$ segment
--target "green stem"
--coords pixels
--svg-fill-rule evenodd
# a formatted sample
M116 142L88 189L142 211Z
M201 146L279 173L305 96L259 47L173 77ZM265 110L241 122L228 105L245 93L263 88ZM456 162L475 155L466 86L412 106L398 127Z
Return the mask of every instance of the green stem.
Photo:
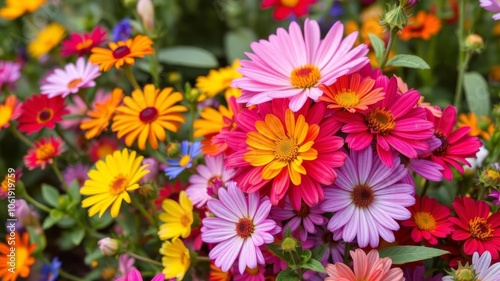
M32 204L36 207L48 213L51 211L51 208L50 208L43 204L37 201L33 198L25 191L19 196L24 197L25 200Z
M127 252L127 254L135 259L146 262L152 264L157 265L163 267L163 264L157 261L150 259L151 258L141 256L137 254L131 252Z
M425 196L429 186L430 181L428 180L426 180L424 184L423 189L420 196L421 197Z
M344 254L343 258L344 264L349 264L349 255L350 247L350 243L345 243L345 247Z
M140 87L135 77L132 72L130 65L126 64L122 67L126 75L126 76L134 88L135 90L140 89Z
M84 279L80 278L69 273L60 268L58 270L60 276L73 281L84 281Z
M211 260L209 257L205 256L197 256L196 259L197 261L210 262Z
M33 142L32 142L25 136L18 131L16 126L11 122L10 127L9 125L9 130L10 130L12 134L20 140L27 145L31 147L35 147L34 146Z
M106 237L106 236L94 230L90 227L88 223L87 224L82 222L78 216L78 215L75 214L70 212L69 214L81 228L82 228L91 236L97 239L102 239Z
M54 161L50 164L53 170L56 175L56 176L61 183L64 189L64 190L68 190L69 188L62 175L62 174L57 165L57 161Z
M396 28L392 28L394 29L391 29L389 41L386 49L382 60L380 64L380 69L383 70L386 65L387 62L391 51L396 40L397 32L398 34L398 29Z
M85 157L84 155L80 154L80 153L72 144L66 137L64 134L64 133L60 127L59 124L56 124L55 129L55 131L59 137L63 140L68 147L80 157Z
M77 94L78 94L78 95L85 104L87 108L87 109L91 110L92 109L92 105L87 101L84 95L84 93L82 89L80 89Z
M464 74L467 67L468 61L466 64L466 57L464 41L464 31L465 9L465 0L461 0L459 3L459 9L458 14L459 18L458 21L458 27L457 34L459 46L459 60L457 64L458 74L454 101L454 105L459 112L459 106L461 101L463 78Z
M138 200L134 198L132 201L135 207L140 211L143 216L147 218L150 222L150 223L154 224L158 229L159 225L156 219L153 218L145 209Z
M467 53L464 58L463 61L459 62L460 65L457 79L456 90L455 94L454 105L458 112L459 110L460 112L460 107L462 96L463 89L462 91L464 75L468 67L468 64L470 60L471 54Z

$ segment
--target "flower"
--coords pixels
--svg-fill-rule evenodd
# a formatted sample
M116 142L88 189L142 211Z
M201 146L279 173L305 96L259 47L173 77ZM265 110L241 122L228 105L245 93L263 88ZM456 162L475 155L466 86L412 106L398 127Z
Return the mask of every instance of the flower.
M215 260L215 265L224 271L228 271L232 266L237 258L239 259L238 267L241 274L245 271L246 267L253 269L265 262L259 247L262 245L271 243L275 240L273 236L279 229L275 221L267 218L271 209L271 203L267 197L262 198L256 193L252 193L245 196L243 192L234 184L229 184L227 190L222 188L218 191L219 199L210 199L207 204L209 210L213 213L215 217L208 217L203 219L201 231L202 233L202 240L207 243L218 243L215 247L210 250L209 258Z
M342 241L338 241L334 240L334 236L333 232L329 231L325 225L321 225L316 227L316 233L309 235L308 241L313 242L312 247L315 248L325 246L325 250L319 260L323 264L326 262L342 262L346 244Z
M225 91L226 96L236 89L231 88L231 84L234 79L242 77L241 73L239 73L236 69L240 67L239 60L234 60L233 64L229 66L216 70L212 69L207 76L199 76L196 80L196 88L200 89L201 93L202 94L198 97L198 101L202 101L207 98L211 98L220 93Z
M31 13L35 12L38 8L45 4L46 0L25 0L21 1L15 0L5 0L7 6L0 9L0 17L9 20L13 20L20 17L26 13L30 12Z
M136 269L133 269L127 273L127 275L123 278L116 278L115 281L143 281L141 273ZM165 275L161 273L159 273L152 278L151 281L164 281L165 279Z
M114 151L119 149L118 142L117 144L116 139L108 137L103 137L105 138L100 138L97 140L91 143L90 148L89 155L91 159L91 161L96 162L100 159L101 159L113 153Z
M159 188L159 193L154 202L157 209L160 210L162 209L162 204L165 199L170 198L179 193L183 190L185 189L185 185L179 180L175 180L175 182L173 183L169 183L167 182L163 187Z
M337 81L331 85L320 85L319 87L325 94L318 99L327 102L328 108L339 109L344 109L352 113L356 112L356 110L364 110L368 109L368 106L374 104L379 101L384 99L384 92L382 92L382 88L374 88L375 81L369 77L365 77L362 81L360 76L357 72L351 75L346 75L339 77Z
M58 257L54 257L51 263L47 265L48 264L43 264L41 269L41 273L42 277L41 277L40 281L54 281L58 279L59 273L58 271L62 264L59 260L59 258Z
M480 0L480 6L484 8L485 10L490 11L496 13L491 17L495 20L500 20L500 2L497 1L499 0Z
M234 179L245 192L253 193L259 190L269 196L272 204L277 205L287 194L294 210L300 210L302 200L310 207L323 199L323 192L321 184L328 185L335 181L336 175L334 168L342 166L346 154L338 150L343 146L343 139L334 135L341 125L331 117L323 118L326 114L326 104L318 103L310 107L308 101L300 111L294 113L287 106L288 101L281 99L259 105L257 108L243 110L237 118L236 122L240 130L227 133L226 140L229 147L235 151L227 156L227 167L236 169Z
M6 173L3 179L0 184L0 199L4 199L8 197L9 193L10 192L8 191L13 189L11 184L9 189L9 182L12 183L12 181L13 177L17 182L22 176L22 168L17 168L14 172L14 174L10 173Z
M58 137L54 138L52 135L48 138L42 138L34 143L35 147L29 150L24 158L24 162L28 169L32 170L40 166L42 170L45 169L46 163L51 164L54 162L54 158L58 156L65 151L63 145L63 141Z
M210 265L210 269L209 273L208 278L209 281L230 281L231 279L231 271L228 271L224 272L213 263L213 261L211 261Z
M87 111L87 106L81 97L77 95L73 95L71 101L67 101L66 105L66 109L69 111L69 115L79 116L79 118L66 119L59 123L62 129L66 130L71 129L77 129L81 122L81 116L85 115ZM103 91L97 91L96 98L95 96L94 102L95 102Z
M21 108L23 114L18 118L19 124L19 130L28 134L31 134L39 131L43 128L46 127L50 129L54 129L56 123L62 121L64 115L68 113L69 111L65 109L64 99L62 97L58 96L51 98L45 95L33 95L24 102Z
M500 263L496 263L491 266L492 257L490 252L486 251L481 255L477 252L473 252L472 262L472 266L469 267L467 263L465 266L459 265L458 270L451 270L455 275L460 276L460 269L465 268L466 271L470 271L475 278L474 280L483 281L496 281L500 275ZM454 276L448 275L441 280L446 281L453 281L459 279L454 279ZM459 280L465 280L464 278Z
M408 21L410 24L406 25L403 29L400 34L400 38L403 40L408 40L412 38L421 38L425 40L429 40L432 36L437 34L441 29L441 23L440 19L431 13L427 13L424 11L419 11L415 17L410 17Z
M77 163L73 165L69 165L62 173L63 178L67 185L71 185L75 180L80 188L84 183L88 178L87 171L88 171L90 167L81 163Z
M489 141L494 132L494 125L489 117L485 116L479 116L479 121L475 114L471 112L466 114L463 113L459 114L458 119L459 119L457 124L459 128L467 126L470 127L469 135L474 136L478 136L482 137L485 141Z
M88 118L83 119L80 125L80 129L85 130L85 139L91 139L99 136L102 132L107 130L112 117L113 117L124 96L123 92L120 88L116 88L101 102L95 102L93 105L93 109L88 111L86 115Z
M148 165L150 172L149 174L144 176L141 181L142 182L155 182L157 176L159 171L159 163L157 159L153 157L148 157L144 159L142 164L144 165Z
M96 85L94 79L100 76L100 73L98 67L90 62L86 62L84 58L82 57L77 59L76 64L70 63L65 66L64 69L57 69L46 78L46 82L41 87L42 94L45 94L52 98L56 96L62 95L63 98L71 94L76 94L80 89L93 87Z
M336 241L340 238L347 242L353 242L355 238L360 247L370 246L376 248L379 244L379 234L386 242L395 242L394 232L400 228L396 220L405 220L411 217L410 211L406 208L415 204L414 191L415 187L402 181L409 171L400 163L399 158L395 158L393 167L385 166L378 157L374 157L371 146L361 151L350 150L350 157L346 158L345 164L337 170L338 178L332 186L325 189L325 199L322 204L322 210L334 213L328 224L328 229L334 233Z
M419 155L417 150L424 150L428 148L428 144L426 140L432 137L432 133L433 123L426 120L426 111L416 106L421 95L415 90L409 91L401 95L397 93L397 81L394 77L390 79L385 76L379 76L376 80L375 87L382 87L385 94L385 98L369 108L369 110L353 113L339 111L335 113L335 117L345 124L342 128L342 132L347 133L346 141L350 149L355 150L361 150L369 146L374 138L376 142L376 150L378 155L384 164L390 167L393 165L393 151L395 150L409 158L415 158Z
M112 31L112 41L115 42L120 41L124 41L130 38L131 35L133 30L132 26L128 17L126 17L118 22L115 26Z
M500 205L500 191L496 190L492 190L492 192L487 196L495 198L492 202L492 203L496 205Z
M360 280L373 281L383 280L400 281L406 280L403 277L403 271L399 268L391 268L392 260L389 258L379 258L379 254L377 250L371 250L367 255L363 250L358 248L354 251L350 251L350 254L353 260L353 265L354 271L352 270L346 265L340 262L333 264L329 264L326 266L326 270L329 276L324 281L335 281L339 280L352 281Z
M30 267L35 263L35 259L31 255L34 251L37 245L29 243L29 234L26 232L22 234L16 231L14 234L14 240L10 240L10 232L6 236L6 241L14 241L15 245L15 257L13 262L11 259L12 254L11 249L11 243L8 244L0 242L0 276L3 281L15 281L19 277L25 278L29 276L30 272ZM10 271L11 268L14 268L14 272Z
M34 39L29 42L28 47L28 51L34 58L39 59L59 44L65 35L65 30L63 26L57 23L51 23L43 29L39 31ZM14 0L12 1L18 1Z
M451 180L453 176L450 166L455 167L462 175L464 171L463 164L471 165L465 158L475 156L481 146L481 142L477 137L469 136L468 133L470 129L469 127L462 127L453 131L453 128L456 122L457 112L455 107L451 106L447 106L445 109L441 118L436 117L428 111L427 116L428 120L434 123L435 130L434 135L441 141L441 145L430 154L430 160L441 165L444 169L442 172L445 179Z
M307 15L309 6L310 6L316 2L316 0L263 0L262 5L261 3L261 8L268 8L273 6L277 6L273 13L273 17L277 20L283 20L292 15L298 17L302 16Z
M234 80L232 86L242 89L242 95L237 101L241 103L260 104L275 98L290 98L289 108L295 111L299 110L309 98L316 101L322 93L318 86L322 84L330 85L334 83L339 76L355 72L368 62L366 55L368 51L367 45L361 45L351 50L358 33L353 33L342 40L343 26L341 22L336 22L322 41L320 37L320 29L318 23L313 20L305 19L304 37L297 22L291 22L288 33L280 27L277 31L277 35L271 35L268 41L263 40L250 44L254 53L248 53L250 60L244 60L240 62L243 67L237 70L244 76Z
M21 222L24 227L32 226L36 226L39 225L39 215L37 211L28 204L25 200L21 199L16 199L15 207L16 217ZM16 181L18 181L20 177L17 177Z
M136 270L135 266L134 268L135 259L126 254L123 254L118 257L118 268L116 273L115 278L126 278L131 271Z
M213 188L216 181L220 181L220 184L223 185L232 179L234 175L234 169L226 169L224 162L224 157L221 155L214 157L205 156L205 165L198 165L196 169L197 174L192 175L189 179L190 185L186 188L186 193L196 207L199 208L203 207L210 198L213 198L208 194L210 188Z
M4 61L0 61L0 94L2 93L2 89L5 84L7 88L9 88L20 78L21 74L20 72L21 64L16 62Z
M17 102L17 98L13 95L10 95L5 98L4 104L0 104L0 129L9 127L11 119L12 120L14 120L18 118L21 114L21 104Z
M146 30L151 31L153 31L154 27L154 8L153 3L149 0L139 0L136 5L136 9Z
M111 205L111 215L114 219L117 217L123 200L130 204L131 198L127 191L132 191L139 188L139 180L145 175L150 173L146 166L141 166L142 156L136 157L136 151L129 152L126 148L121 151L116 151L111 155L106 156L106 160L100 160L95 164L96 168L88 172L89 180L85 181L84 185L80 190L81 195L92 195L82 201L82 208L90 207L89 212L90 217L98 213L100 218Z
M98 242L98 246L104 256L112 256L116 254L119 248L119 241L115 239L113 239L109 237L101 238Z
M171 199L165 199L162 203L162 207L164 212L159 215L159 219L164 222L159 228L158 235L161 240L172 239L177 239L180 235L183 239L189 237L191 230L191 226L193 222L193 205L191 201L187 196L185 191L181 191L179 195L179 203Z
M436 245L438 242L437 238L445 238L452 230L452 223L448 219L450 212L448 207L438 204L436 199L425 196L421 198L417 197L415 205L409 208L411 214L411 218L402 222L403 226L412 228L411 236L413 241L418 242L424 240L428 241L431 245Z
M273 207L271 211L271 217L277 221L283 221L290 220L282 227L285 229L290 228L291 231L296 231L299 227L303 227L300 231L300 237L301 241L306 241L309 233L314 234L317 230L316 226L323 225L329 220L323 216L323 212L324 213L321 209L319 204L309 207L306 203L302 202L300 210L294 210L289 201L290 200L285 200L285 203L283 207Z
M97 26L91 33L83 32L85 33L72 33L69 39L64 40L62 43L61 55L65 57L77 54L78 56L82 56L90 52L91 48L98 46L106 41L106 32L101 26Z
M195 157L201 152L201 142L195 142L191 144L186 140L181 143L179 159L178 160L170 159L167 160L168 167L164 171L167 176L171 179L173 179L179 175L184 169L192 167L192 162Z
M153 149L158 149L158 140L163 141L166 139L165 129L175 133L179 128L181 123L185 123L185 117L180 113L188 110L185 106L175 104L183 99L182 93L174 92L172 88L156 89L154 85L150 84L144 86L144 90L138 89L134 90L131 97L127 96L123 99L123 104L116 109L116 114L113 119L112 131L117 133L118 138L125 137L125 144L130 147L137 138L138 148L144 150L146 147L146 139Z
M246 267L246 268L242 274L238 273L236 267L234 270L233 279L231 280L236 281L261 281L265 280L264 274L265 272L265 266L257 266L257 267L253 269Z
M461 241L466 240L462 248L467 255L472 255L475 251L482 255L485 251L489 251L493 259L499 259L500 241L500 213L495 213L489 215L490 209L487 203L483 201L475 201L468 197L461 197L455 199L452 205L458 217L450 217L449 219L454 225L454 229L452 233L451 238L456 241Z
M109 45L109 49L98 47L94 47L91 51L92 53L89 58L89 61L100 66L100 71L107 71L113 67L120 68L125 65L133 65L135 61L135 58L141 58L149 54L153 54L154 50L151 47L153 43L149 37L142 35L138 35L132 39L127 39L126 41L110 42Z
M166 279L175 278L178 280L182 280L185 274L190 266L190 255L189 251L185 246L181 239L175 239L171 241L167 241L163 242L162 246L159 251L163 256L162 259L162 263L164 268L162 272L165 276Z

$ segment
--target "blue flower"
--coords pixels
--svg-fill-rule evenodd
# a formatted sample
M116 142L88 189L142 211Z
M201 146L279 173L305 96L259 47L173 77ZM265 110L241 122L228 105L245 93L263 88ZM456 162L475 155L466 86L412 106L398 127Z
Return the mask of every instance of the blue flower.
M57 279L58 275L59 275L58 270L61 266L62 263L59 261L58 257L54 257L51 264L48 265L44 264L42 265L41 272L42 278L41 276L40 281L53 281Z
M132 33L132 27L130 21L131 20L127 17L118 22L113 29L112 34L112 41L114 42L127 40L131 35Z
M192 168L192 161L201 151L201 146L202 146L200 142L195 142L190 145L186 140L181 143L180 148L180 152L179 159L171 159L167 160L169 167L165 168L164 173L171 179L176 177L186 168Z

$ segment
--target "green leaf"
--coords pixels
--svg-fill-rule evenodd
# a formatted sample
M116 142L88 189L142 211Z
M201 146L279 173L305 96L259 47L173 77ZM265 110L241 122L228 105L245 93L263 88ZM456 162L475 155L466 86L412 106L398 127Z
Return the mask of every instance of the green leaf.
M322 245L314 249L312 253L312 258L317 259L315 260L320 260L323 256L323 255L326 250L326 245Z
M266 245L266 247L270 250L277 256L286 261L287 259L287 258L284 253L284 252L279 245L271 244Z
M100 218L97 216L90 217L90 223L93 229L100 229L104 228L108 226L113 222L113 218L111 216L109 212L107 212Z
M385 49L385 45L384 41L377 36L371 33L367 36L369 36L371 43L372 46L375 52L376 58L379 64L380 64L383 58L384 53Z
M68 189L68 193L73 203L80 203L81 199L80 191L80 187L78 181L76 181L76 180L72 182Z
M177 46L163 49L159 51L158 56L159 61L169 64L203 68L213 68L218 67L218 62L216 58L213 54L206 50L198 47L190 46Z
M46 217L42 225L43 229L47 229L49 228L61 220L65 215L64 213L59 210L55 209L52 209L49 214L50 215Z
M312 270L317 272L326 273L326 271L324 267L318 260L314 259L310 259L309 261L301 266L303 268Z
M379 254L381 258L388 257L392 259L392 264L403 264L427 259L440 256L450 252L439 249L420 246L395 246L393 247L384 248L379 250Z
M75 245L79 245L83 239L85 235L85 230L81 228L76 228L78 229L73 230L70 235L71 239L71 240L74 244Z
M430 67L423 59L419 57L414 55L402 54L398 54L393 57L387 62L386 66L404 67L420 69L430 69Z
M53 207L57 207L58 206L58 202L59 192L56 188L51 186L47 184L43 184L42 187L42 196L45 201L51 206Z
M258 39L253 30L248 28L243 28L233 31L229 31L225 34L224 39L224 45L227 61L230 63L236 59L240 59L245 58L244 52L251 51L250 44Z
M278 273L278 274L276 277L276 281L295 281L300 280L300 276L290 269L286 269Z
M490 113L490 95L488 85L483 76L476 72L467 72L464 76L463 84L467 103L469 110L477 116L488 116Z
M300 255L301 259L301 264L307 263L311 258L312 256L312 252L309 250L308 249L304 250Z

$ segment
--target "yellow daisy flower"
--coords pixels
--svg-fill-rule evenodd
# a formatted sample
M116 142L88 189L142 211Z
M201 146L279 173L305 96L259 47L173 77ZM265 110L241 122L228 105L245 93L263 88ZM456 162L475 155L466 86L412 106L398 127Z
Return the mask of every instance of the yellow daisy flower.
M481 136L484 140L488 141L494 133L494 125L489 117L484 116L480 116L478 120L477 116L473 113L469 113L465 114L463 113L458 115L458 127L470 126L469 135L474 136Z
M18 277L27 278L30 274L30 267L35 263L35 259L31 255L36 248L36 244L29 244L29 234L26 232L22 234L16 231L14 240L9 240L10 236L8 233L6 237L6 241L14 241L15 244L9 243L9 244L0 242L0 279L4 281L15 281ZM12 245L15 245L15 266L11 267L9 263L11 258L7 256L11 254ZM10 271L14 267L14 272Z
M5 100L4 104L0 104L0 131L4 128L8 127L10 123L8 123L12 120L16 119L21 113L21 109L20 105L17 100L16 96L10 95Z
M79 128L86 131L85 136L86 139L91 139L96 137L100 135L103 131L107 130L109 123L117 108L119 106L124 95L122 90L118 88L115 88L107 99L100 103L94 103L94 109L87 112L87 117L89 118L83 120Z
M197 78L196 83L196 88L200 89L202 93L198 98L198 101L202 101L209 97L213 97L218 94L222 92L228 92L229 95L234 95L238 98L241 94L240 90L229 87L234 79L242 77L242 76L236 69L240 67L240 64L238 60L235 60L231 66L224 67L217 70L210 70L208 76L201 76Z
M94 169L88 172L89 179L85 181L84 185L80 190L81 195L91 195L82 201L82 208L90 207L89 212L90 217L98 213L100 218L111 205L111 216L114 218L118 216L122 200L130 204L131 198L127 191L131 191L139 188L139 180L150 172L147 168L147 165L141 165L143 158L142 156L136 157L136 151L129 152L126 148L121 151L116 151L111 155L106 156L105 161L101 160L97 162Z
M117 133L118 138L125 137L125 144L130 147L136 139L141 150L145 150L146 139L154 150L158 148L158 140L163 141L166 139L166 130L173 132L177 132L180 127L180 123L185 123L185 117L180 113L188 110L184 105L174 105L183 99L182 93L174 92L172 88L165 88L162 90L156 89L153 84L149 84L144 87L144 91L137 89L133 92L131 97L128 96L124 98L123 105L117 108L116 113L113 119L112 131Z
M172 241L165 241L159 251L163 255L162 262L164 268L162 272L165 276L165 279L176 278L179 280L183 280L185 274L190 266L190 255L189 251L185 246L181 239L176 239Z
M35 38L28 44L28 51L34 58L38 59L44 55L50 52L53 48L57 46L65 36L65 30L63 26L57 23L52 23L45 27L43 30L39 31Z
M46 3L46 0L6 0L6 7L0 8L0 17L9 20L13 20L29 12L33 13L40 7Z
M171 199L165 199L162 203L162 207L165 212L159 215L159 219L165 223L159 227L158 235L161 240L172 239L170 238L176 239L180 236L186 238L190 235L191 231L191 226L193 222L193 205L191 201L187 196L186 191L181 191L179 197L179 203Z

